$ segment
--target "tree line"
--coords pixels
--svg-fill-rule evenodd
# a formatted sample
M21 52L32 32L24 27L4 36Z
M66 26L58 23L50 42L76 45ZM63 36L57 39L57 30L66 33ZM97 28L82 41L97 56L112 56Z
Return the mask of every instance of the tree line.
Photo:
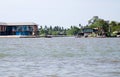
M53 26L55 27L49 26L51 27L46 26L42 27L44 26L40 26L39 30L39 34L42 35L71 35L69 36L74 35L78 34L78 33L80 30L80 28L76 26L71 26L70 28L66 28L59 26Z
M105 35L109 37L110 36L116 36L116 33L120 32L120 22L112 21L107 21L98 17L99 16L94 16L94 17L89 20L88 19L88 24L84 26L80 24L78 25L80 26L70 26L70 28L65 28L60 26L56 26L52 27L54 26L48 26L50 27L46 26L42 27L44 26L40 26L39 30L39 34L42 35L70 35L71 36L76 35L81 32L83 28L87 28L96 29L98 30L97 34L101 35Z

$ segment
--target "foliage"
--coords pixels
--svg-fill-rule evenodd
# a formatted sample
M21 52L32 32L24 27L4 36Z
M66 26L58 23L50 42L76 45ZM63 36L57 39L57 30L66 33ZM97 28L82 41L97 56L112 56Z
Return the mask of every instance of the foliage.
M109 23L106 21L102 19L97 19L94 23L93 21L91 25L88 26L91 28L98 28L99 30L100 31L104 33L108 32L109 28Z
M118 31L120 31L120 23L114 22L116 21L111 21L110 25L111 29L111 32Z
M117 34L112 33L116 31L120 32L120 23L119 23L115 21L111 21L109 24L109 21L107 21L98 17L99 16L95 16L89 20L88 21L88 25L84 26L84 27L80 24L79 23L79 27L75 26L71 26L70 28L65 29L64 27L56 26L55 27L49 26L51 27L46 26L44 27L40 26L39 30L39 34L42 35L76 35L81 32L82 29L84 28L88 28L97 29L97 34L99 35L114 36ZM90 35L92 36L96 36L96 34L92 34L94 35Z
M71 28L67 30L67 35L77 35L79 33L80 29L79 28L75 26L71 26Z
M116 31L120 31L120 25L116 25L118 26L112 26L112 32Z
M62 27L57 26L53 27L52 26L48 27L46 25L43 29L42 25L39 29L39 34L42 35L66 35L66 29L65 29Z

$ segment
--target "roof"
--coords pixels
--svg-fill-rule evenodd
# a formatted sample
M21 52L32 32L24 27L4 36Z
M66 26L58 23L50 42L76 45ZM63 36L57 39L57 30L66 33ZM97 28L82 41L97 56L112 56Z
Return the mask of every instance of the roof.
M84 28L83 31L83 33L92 33L93 31L93 29L91 28Z
M38 25L36 23L32 22L18 22L12 23L0 22L0 25L5 25L9 26L13 25L11 26L18 25Z

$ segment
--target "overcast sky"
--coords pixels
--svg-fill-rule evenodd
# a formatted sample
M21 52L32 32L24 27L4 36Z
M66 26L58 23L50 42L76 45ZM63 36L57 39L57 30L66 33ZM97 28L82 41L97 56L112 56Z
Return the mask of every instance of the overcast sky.
M77 27L80 22L83 26L84 25L88 23L86 22L94 16L98 16L106 20L111 20L120 21L120 0L0 0L0 22L34 22L40 25L50 25L57 26L55 25L61 26L68 27L72 25L76 25Z

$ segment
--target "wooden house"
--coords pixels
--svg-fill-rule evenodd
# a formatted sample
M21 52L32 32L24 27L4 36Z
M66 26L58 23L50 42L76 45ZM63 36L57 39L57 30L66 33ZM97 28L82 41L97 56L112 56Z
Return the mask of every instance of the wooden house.
M83 28L80 33L79 32L77 36L80 37L87 37L92 34L97 32L98 30L90 28Z

